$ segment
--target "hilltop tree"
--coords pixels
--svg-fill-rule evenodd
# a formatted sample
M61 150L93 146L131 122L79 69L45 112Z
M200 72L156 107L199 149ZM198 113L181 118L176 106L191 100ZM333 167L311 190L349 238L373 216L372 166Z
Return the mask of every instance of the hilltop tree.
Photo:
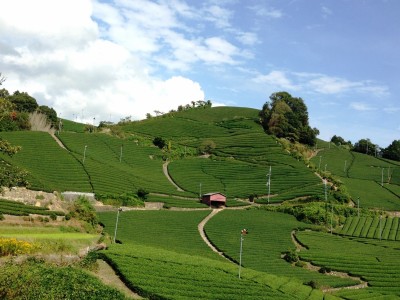
M389 159L393 160L400 161L400 140L394 140L387 148L383 149L383 157Z
M347 142L340 136L335 135L331 138L331 142L335 144L336 146L345 145L349 145L351 148L352 144L351 141L347 141Z
M361 139L357 142L354 145L352 150L356 152L362 153L370 155L375 155L378 150L379 149L377 145L373 144L370 139L366 138L368 139Z
M304 102L301 98L293 97L287 92L278 92L272 94L269 101L264 104L262 110L258 113L261 119L261 123L265 131L280 138L286 138L294 142L295 141L309 145L315 145L316 137L319 132L316 128L312 128L309 126L308 113L307 108Z
M10 101L16 106L16 110L20 112L26 112L30 113L35 111L38 107L38 105L36 99L29 95L28 93L24 92L15 91L12 96L9 96L8 99Z
M42 105L38 107L37 111L45 115L46 115L47 119L52 125L53 127L56 126L58 120L57 113L54 109L44 105Z

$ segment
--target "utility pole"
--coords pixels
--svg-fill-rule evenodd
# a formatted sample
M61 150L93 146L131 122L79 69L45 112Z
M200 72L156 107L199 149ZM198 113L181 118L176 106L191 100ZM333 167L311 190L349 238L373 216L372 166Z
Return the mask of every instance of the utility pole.
M243 245L244 235L247 235L248 233L247 229L243 229L241 230L240 241L240 245L239 262L239 271L238 275L239 279L241 278L241 274L242 258L242 253Z
M199 197L201 201L202 195L202 183L200 183L199 186Z
M120 163L122 160L122 156L123 146L121 143L120 154Z
M381 185L383 188L383 178L384 168L382 168L381 181Z
M85 162L86 153L87 145L85 145L84 150L83 161L83 165Z
M271 181L270 183L271 177L271 167L270 165L269 172L267 175L268 179L267 181L268 193L267 201L268 199L268 205L270 202L270 189Z
M344 167L344 172L346 172L347 162L347 160L345 160Z
M116 243L116 239L117 231L118 226L119 214L122 210L122 208L118 208L116 222L114 234L114 237L113 242Z

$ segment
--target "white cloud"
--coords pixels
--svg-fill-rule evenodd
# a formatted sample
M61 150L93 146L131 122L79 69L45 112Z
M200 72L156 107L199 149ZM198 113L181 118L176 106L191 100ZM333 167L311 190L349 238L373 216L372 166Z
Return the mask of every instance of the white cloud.
M117 121L122 117L130 115L135 118L144 118L146 113L151 113L155 110L168 111L191 101L204 99L204 92L198 83L182 76L168 76L164 79L152 74L152 62L144 58L151 53L158 53L163 46L160 40L167 44L168 28L182 26L176 21L175 14L191 15L183 2L172 0L163 5L142 1L119 1L125 5L125 10L120 10L107 4L87 1L82 0L48 1L26 1L16 0L3 5L0 17L0 48L8 50L0 53L0 69L9 79L1 86L12 92L16 90L25 91L34 96L40 104L51 106L62 116L89 122L111 119ZM200 59L217 63L230 63L234 61L230 55L236 55L237 49L228 42L218 37L193 41L181 36L181 42L187 42L186 48L191 50L199 44L203 50L203 57L197 55L194 60L187 59L187 64ZM100 25L93 21L92 8ZM173 11L167 4L179 4ZM141 23L135 21L139 14ZM160 29L167 24L167 29ZM156 17L148 14L156 13ZM137 15L133 9L138 9Z
M322 5L324 6L321 6L322 17L325 18L326 18L331 15L333 14L332 10L326 6Z
M251 10L256 13L256 15L269 18L276 19L283 17L283 13L280 10L270 7L260 4L248 7Z
M355 110L360 111L371 111L376 109L372 107L366 103L360 102L352 102L351 104L350 102L350 107Z
M265 84L276 87L278 89L297 89L297 88L288 77L286 73L281 71L271 71L269 74L265 75L259 75L255 78L254 79L255 82Z
M237 32L237 34L236 39L244 45L247 45L252 46L260 43L260 41L256 33L252 32Z
M205 8L206 16L205 15L206 20L210 21L214 23L216 27L221 28L231 28L230 19L232 16L232 12L229 10L216 5L211 5L213 6L207 7Z

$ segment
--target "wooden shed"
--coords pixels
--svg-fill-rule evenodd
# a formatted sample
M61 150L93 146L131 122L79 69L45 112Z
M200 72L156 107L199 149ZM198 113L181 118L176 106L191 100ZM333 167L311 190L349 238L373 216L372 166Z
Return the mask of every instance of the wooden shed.
M225 206L226 204L226 196L223 194L218 192L215 192L211 193L203 194L202 197L201 202L206 204L210 206Z

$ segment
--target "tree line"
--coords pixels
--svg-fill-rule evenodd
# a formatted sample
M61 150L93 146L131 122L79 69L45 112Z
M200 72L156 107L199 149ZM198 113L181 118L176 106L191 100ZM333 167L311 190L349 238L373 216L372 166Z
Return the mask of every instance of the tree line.
M307 107L302 98L294 97L286 91L272 93L268 101L264 104L262 108L259 112L260 121L266 133L273 135L279 138L284 138L292 142L296 142L310 146L316 145L316 138L320 131L316 128L311 128L309 124L308 112ZM372 143L370 139L361 139L353 145L351 141L346 141L340 136L334 135L330 141L336 145L345 147L353 151L393 160L400 161L400 140L395 140L386 148L381 148L377 145Z

